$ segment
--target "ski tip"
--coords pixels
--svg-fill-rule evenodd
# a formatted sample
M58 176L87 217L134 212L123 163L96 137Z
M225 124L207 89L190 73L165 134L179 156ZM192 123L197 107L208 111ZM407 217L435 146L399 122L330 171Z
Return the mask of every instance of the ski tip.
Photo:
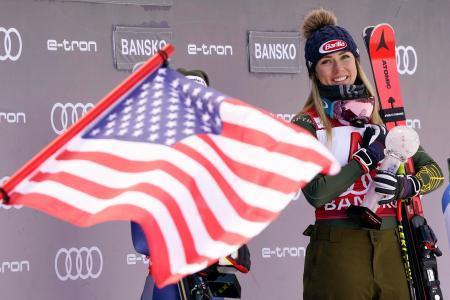
M363 38L365 38L371 35L371 33L375 27L376 26L371 25L370 26L366 26L363 30L363 35L362 33Z
M395 32L395 31L392 25L388 23L381 23L377 25L376 25L374 29L380 28L381 27L388 28L394 32Z

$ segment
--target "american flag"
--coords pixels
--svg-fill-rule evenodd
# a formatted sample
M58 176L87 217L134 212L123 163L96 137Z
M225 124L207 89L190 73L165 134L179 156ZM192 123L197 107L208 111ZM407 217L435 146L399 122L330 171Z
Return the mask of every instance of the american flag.
M298 190L320 172L334 174L338 172L339 166L327 149L308 133L247 104L199 84L168 68L160 68L131 89L127 94L42 164L10 192L10 204L20 204L37 209L78 226L89 226L110 220L131 220L140 224L146 235L152 254L152 272L158 287L175 282L185 275L201 270L221 257L225 256L262 231L287 205Z

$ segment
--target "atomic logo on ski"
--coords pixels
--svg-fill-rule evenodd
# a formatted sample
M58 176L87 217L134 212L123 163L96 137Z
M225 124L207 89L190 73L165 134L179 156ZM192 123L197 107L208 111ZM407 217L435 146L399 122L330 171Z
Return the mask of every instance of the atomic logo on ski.
M388 104L389 102L393 108L394 107L394 103L397 101L392 97L391 96L388 100Z
M384 48L389 51L389 49L385 40L384 31L383 29L379 43L377 47L376 51L378 51L382 48Z
M382 60L383 71L385 80L386 87L387 89L391 89L390 79L388 65L386 61L387 60Z

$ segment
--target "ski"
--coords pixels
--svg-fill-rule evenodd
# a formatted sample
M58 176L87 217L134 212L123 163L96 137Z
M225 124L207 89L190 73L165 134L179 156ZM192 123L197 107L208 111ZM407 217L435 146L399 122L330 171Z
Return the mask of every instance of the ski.
M443 299L438 278L436 256L442 255L436 244L437 239L423 216L423 210L419 196L404 201L400 199L397 203L397 216L402 254L411 295L411 299ZM384 23L376 26L368 26L363 31L363 37L370 60L380 107L380 114L386 127L389 130L396 126L402 125L406 126L406 118L400 86L396 60L395 33L393 29L389 24ZM407 174L414 174L414 167L411 158L405 165Z

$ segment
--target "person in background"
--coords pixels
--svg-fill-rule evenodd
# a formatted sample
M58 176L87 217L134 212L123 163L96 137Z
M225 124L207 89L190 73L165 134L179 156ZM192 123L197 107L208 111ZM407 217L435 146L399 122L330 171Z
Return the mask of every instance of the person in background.
M306 253L303 278L303 299L359 299L410 299L399 243L396 218L395 200L424 194L434 190L443 182L438 178L442 172L434 160L420 147L413 159L417 174L401 176L377 170L378 164L384 157L386 130L381 119L374 91L361 66L359 51L354 40L347 30L338 26L335 14L324 9L314 9L306 16L301 28L305 40L305 58L311 84L311 91L301 112L293 119L293 123L306 129L331 150L342 166L340 173L335 176L317 175L303 190L305 198L315 209L316 224L308 226L304 233L310 240ZM372 230L365 228L358 222L348 218L346 211L350 205L360 205L372 180L376 181L376 191L384 195L377 213L382 219L381 230ZM439 174L434 179L428 174Z
M147 276L143 292L141 296L141 300L185 300L183 293L188 293L192 287L189 283L196 282L198 278L205 280L215 278L222 273L233 273L236 271L247 273L250 269L251 264L249 248L245 244L240 248L236 252L225 258L220 259L217 263L195 274L189 276L184 280L176 284L169 285L163 288L159 288L154 285L151 276L151 252L148 247L144 233L137 223L131 222L131 229L133 245L138 253L145 255L149 258L149 275ZM177 71L192 80L204 86L209 86L209 78L205 71L199 70L188 70L180 67ZM134 73L142 64L138 62L133 69ZM187 299L208 299L210 298L190 297ZM213 297L214 300L219 300L224 298ZM184 288L185 292L182 291Z

